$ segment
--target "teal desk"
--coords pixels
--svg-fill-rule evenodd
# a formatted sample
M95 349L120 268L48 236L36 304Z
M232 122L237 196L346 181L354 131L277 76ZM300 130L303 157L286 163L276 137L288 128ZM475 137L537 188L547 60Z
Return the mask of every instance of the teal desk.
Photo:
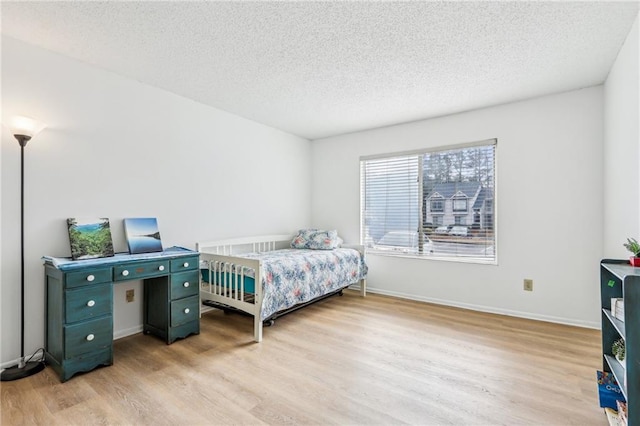
M113 285L129 280L143 280L143 333L156 335L170 344L179 338L200 333L199 312L199 252L177 247L172 247L162 252L137 255L119 254L108 258L74 261L64 258L44 257L46 300L45 359L58 374L62 383L78 372L89 371L101 365L113 365Z

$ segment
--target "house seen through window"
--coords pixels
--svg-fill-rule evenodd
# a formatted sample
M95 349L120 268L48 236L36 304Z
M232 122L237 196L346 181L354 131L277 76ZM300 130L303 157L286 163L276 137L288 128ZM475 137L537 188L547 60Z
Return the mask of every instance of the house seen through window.
M361 158L361 240L369 252L394 255L473 260L492 263L496 262L495 213L495 157L496 139L462 147L439 149Z
M431 212L444 212L444 199L440 197L432 197L431 201L430 199L431 209L430 207Z

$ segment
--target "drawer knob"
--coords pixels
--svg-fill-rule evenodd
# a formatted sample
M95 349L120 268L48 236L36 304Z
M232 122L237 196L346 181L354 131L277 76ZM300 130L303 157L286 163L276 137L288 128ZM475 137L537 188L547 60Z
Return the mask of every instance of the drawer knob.
M183 285L185 288L188 288L190 284L189 282L184 282Z
M189 308L185 308L184 311L185 314L187 314L191 311L190 310Z
M122 272L122 276L127 276L129 275L129 271L127 270L123 270Z
M87 281L91 282L95 280L95 276L94 275L90 275L88 276L87 277Z
M161 264L158 268L159 271L164 271L165 267L162 265Z
M90 307L91 307L95 306L95 302L94 300L90 300L87 302L87 306Z
M95 337L94 334L91 334L87 335L86 339L87 341L91 341L94 340Z
M189 263L187 262L186 261L183 265L183 267L187 268L188 266L189 268Z

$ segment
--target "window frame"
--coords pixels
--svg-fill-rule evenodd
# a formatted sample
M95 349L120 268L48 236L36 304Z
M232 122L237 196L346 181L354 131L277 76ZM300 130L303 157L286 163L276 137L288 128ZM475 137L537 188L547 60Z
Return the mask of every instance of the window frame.
M454 215L457 214L468 214L469 211L468 206L468 202L469 200L467 196L457 196L457 195L452 198L452 210ZM461 202L459 201L464 201L464 209L456 208L456 202Z
M387 153L360 157L360 234L361 244L364 244L368 254L383 256L401 257L463 263L498 265L498 224L498 161L497 138L454 145L448 145L433 147L417 150ZM376 160L392 159L398 157L415 155L421 157L426 154L441 153L472 148L493 146L492 171L492 193L482 204L489 202L493 203L491 212L482 212L483 220L489 217L491 218L491 229L493 237L492 243L493 253L492 257L478 256L480 257L467 256L459 254L453 255L426 255L426 253L396 252L389 252L373 250L365 245L364 211L365 189L364 168L367 161ZM427 203L423 198L424 190L422 179L425 169L423 165L419 175L420 189L420 226L424 226L423 222L428 221L427 217L431 215L431 226L435 227L435 216L443 218L447 210L447 197L440 198L444 201L442 211L433 211L430 197ZM466 216L471 214L476 215L475 208L471 209L469 203L470 199L469 195L462 195L466 202L466 210L453 211L455 196L451 198L451 213L455 216ZM462 226L471 227L467 224ZM452 224L446 226L456 226Z
M439 196L434 196L430 198L430 212L438 214L441 213L443 214L445 211L445 201L444 197L437 195ZM433 204L434 206L434 202L441 203L442 207L438 209L434 209Z

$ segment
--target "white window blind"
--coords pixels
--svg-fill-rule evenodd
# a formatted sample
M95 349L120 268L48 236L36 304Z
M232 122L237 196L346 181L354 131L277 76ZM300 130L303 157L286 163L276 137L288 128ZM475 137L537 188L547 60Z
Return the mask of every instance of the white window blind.
M495 140L461 147L422 151L361 159L361 240L368 251L383 254L453 259L475 260L485 263L496 262L495 183Z

